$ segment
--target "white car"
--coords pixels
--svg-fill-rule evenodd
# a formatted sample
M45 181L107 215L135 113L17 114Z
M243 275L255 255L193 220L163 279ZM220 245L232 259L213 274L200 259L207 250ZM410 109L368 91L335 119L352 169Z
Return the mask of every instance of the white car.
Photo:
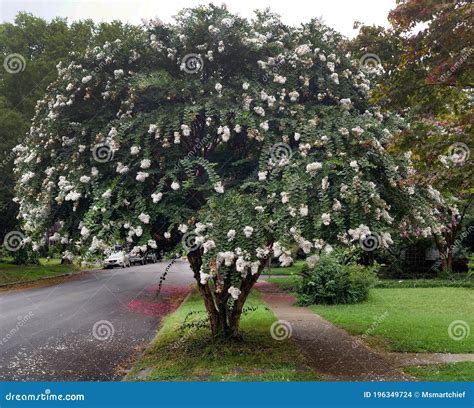
M129 257L127 253L123 251L118 251L116 252L112 252L104 261L104 268L107 268L116 266L120 266L123 268L131 266Z

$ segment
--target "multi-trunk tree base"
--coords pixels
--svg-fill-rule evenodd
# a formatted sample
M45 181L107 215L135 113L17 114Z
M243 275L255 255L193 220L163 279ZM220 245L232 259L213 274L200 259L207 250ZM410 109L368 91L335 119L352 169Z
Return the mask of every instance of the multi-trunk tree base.
M243 279L239 288L241 292L237 300L233 300L225 285L221 291L215 291L209 284L201 285L200 272L202 261L200 249L188 253L188 258L193 273L198 285L198 289L203 299L206 310L208 314L211 331L214 337L226 339L241 339L240 324L243 308L253 286L258 278L266 262L262 262L261 266L255 275L249 274Z

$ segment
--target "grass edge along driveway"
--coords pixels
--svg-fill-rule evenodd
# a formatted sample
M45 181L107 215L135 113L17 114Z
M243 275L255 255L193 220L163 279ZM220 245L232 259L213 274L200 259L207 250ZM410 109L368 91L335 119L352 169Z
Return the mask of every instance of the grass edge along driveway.
M0 262L0 286L15 283L23 283L32 282L44 278L52 277L68 273L79 272L85 268L74 264L61 264L61 259L51 259L47 260L41 257L39 265L17 265L7 261Z
M261 299L259 294L254 290L249 297L242 323L243 340L226 343L211 339L209 329L192 326L182 330L182 324L188 315L187 322L205 321L206 316L202 300L197 292L193 292L189 298L172 314L166 318L156 337L144 354L134 366L126 379L130 381L142 380L147 381L276 381L309 381L321 379L306 364L303 356L292 339L276 340L271 336L270 329L276 318ZM192 315L187 314L192 311Z

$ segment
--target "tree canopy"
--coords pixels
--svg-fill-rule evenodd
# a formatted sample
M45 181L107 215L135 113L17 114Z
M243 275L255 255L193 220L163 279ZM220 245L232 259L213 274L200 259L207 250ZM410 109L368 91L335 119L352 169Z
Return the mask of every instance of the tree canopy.
M251 22L228 12L225 7L210 6L182 10L172 24L150 24L146 29L73 55L72 62L58 65L58 77L37 105L28 138L16 148L17 199L23 227L34 250L50 242L61 244L67 255L94 256L117 242L127 242L137 251L144 251L166 241L176 243L188 255L214 331L235 336L245 299L268 259L276 256L282 265L291 264L294 243L305 253L309 264L316 262L321 251L330 252L335 245L370 245L368 238L376 236L375 245L385 247L392 243L391 235L403 221L418 225L418 234L429 234L438 227L431 199L440 196L435 189L416 186L410 153L400 157L388 154L386 149L392 138L406 126L400 116L382 112L368 102L369 81L356 63L341 53L342 38L316 19L298 28L285 25L270 11L258 12Z

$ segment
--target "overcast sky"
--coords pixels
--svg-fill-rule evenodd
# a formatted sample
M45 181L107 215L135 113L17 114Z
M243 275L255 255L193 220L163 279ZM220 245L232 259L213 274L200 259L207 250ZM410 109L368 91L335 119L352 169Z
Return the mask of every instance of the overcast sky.
M0 0L0 20L12 22L17 12L26 11L49 20L57 16L67 17L69 21L90 18L96 21L110 21L116 19L133 23L140 23L142 18L148 19L158 17L165 22L171 21L173 16L182 8L208 3L211 1L187 0L169 0L165 1L153 0ZM325 23L347 36L352 37L357 33L352 29L353 21L359 21L369 24L387 25L387 16L389 11L395 7L395 0L230 0L224 1L230 10L246 17L251 17L254 9L261 9L270 6L272 10L282 15L284 21L289 24L297 24L301 22L305 22L314 17L322 17ZM222 1L215 1L214 4L222 4Z

